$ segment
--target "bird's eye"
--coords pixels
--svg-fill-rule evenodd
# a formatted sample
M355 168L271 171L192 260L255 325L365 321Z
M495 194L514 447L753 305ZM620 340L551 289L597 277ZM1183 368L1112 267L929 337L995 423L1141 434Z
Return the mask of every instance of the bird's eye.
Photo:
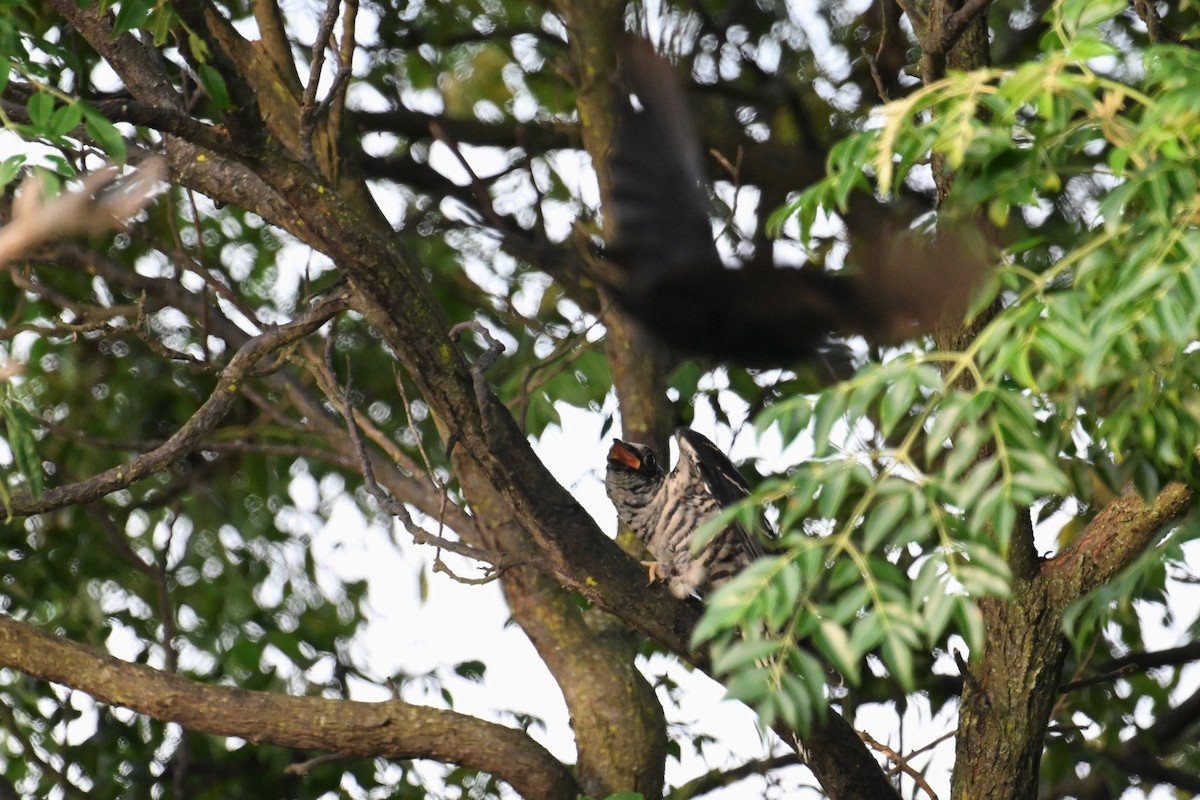
M642 459L643 465L650 470L654 470L657 469L656 457L653 451L647 450Z

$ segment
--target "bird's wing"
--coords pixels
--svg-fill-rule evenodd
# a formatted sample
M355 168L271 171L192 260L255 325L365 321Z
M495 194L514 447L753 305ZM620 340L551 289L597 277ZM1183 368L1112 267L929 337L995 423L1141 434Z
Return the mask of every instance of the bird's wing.
M612 287L619 304L660 340L682 352L696 352L749 364L785 362L816 356L817 362L826 364L831 377L847 376L848 350L831 335L862 305L850 279L811 268L749 272L725 268L714 240L711 209L701 147L675 67L643 41L629 36L619 46L621 84L614 111L613 149L608 164L612 190L605 211L612 224L604 255L623 272L618 284Z
M613 232L606 247L606 255L626 268L633 293L662 276L721 269L721 261L713 239L709 200L705 187L706 179L700 147L674 67L643 41L630 37L623 39L620 47L621 75L627 91L637 95L638 108L624 92L617 100L612 157L608 160L612 178L611 205L605 211L612 216Z
M684 444L693 453L693 461L702 480L721 508L725 508L746 498L751 492L750 487L738 469L723 452L705 436L689 428L678 428L675 433L681 444L681 459ZM749 532L740 523L736 522L730 526L742 541L751 560L764 554L759 538ZM765 519L760 516L760 527L765 534L771 536L771 530Z
M861 274L819 268L726 269L714 241L702 151L675 68L643 41L627 36L619 43L619 89L615 103L612 153L607 161L611 189L604 208L610 227L604 254L619 273L609 285L622 308L664 344L686 353L696 353L753 366L783 366L803 359L827 368L827 377L844 378L851 356L841 337L856 333L880 343L905 340L933 328L948 315L962 317L972 287L993 265L992 248L968 226L941 230L937 237L909 229L914 215L875 204L875 216L857 218L858 244L852 252Z

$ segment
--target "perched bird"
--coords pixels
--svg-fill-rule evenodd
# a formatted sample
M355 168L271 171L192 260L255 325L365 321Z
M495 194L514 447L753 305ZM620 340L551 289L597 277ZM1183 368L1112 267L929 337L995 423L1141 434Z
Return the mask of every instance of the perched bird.
M757 538L735 521L693 554L690 543L699 526L729 505L746 497L751 490L740 473L725 455L705 436L688 428L678 428L674 434L679 446L679 459L670 473L666 473L652 447L615 439L607 458L606 490L621 519L638 536L655 560L642 563L649 568L650 581L666 581L672 593L681 599L695 593L702 594L727 581L764 552Z
M858 333L877 343L897 342L928 331L948 314L962 314L970 290L993 262L981 239L965 226L933 236L909 229L912 213L870 201L865 214L845 216L858 271L827 272L816 267L728 268L715 246L702 152L674 67L642 41L630 37L621 43L619 76L624 90L618 93L612 149L607 163L611 188L604 211L612 223L603 254L617 274L607 281L618 305L656 338L683 353L705 355L750 366L786 366L800 360L824 361L837 376L848 359L841 337Z

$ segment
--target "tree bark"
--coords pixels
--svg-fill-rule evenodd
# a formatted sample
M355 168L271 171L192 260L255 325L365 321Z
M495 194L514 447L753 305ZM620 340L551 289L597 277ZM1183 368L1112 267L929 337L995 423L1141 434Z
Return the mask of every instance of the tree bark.
M503 574L501 584L511 612L554 677L569 710L577 750L576 777L585 794L600 799L619 792L640 792L646 800L662 798L667 747L666 721L653 689L635 666L636 642L621 621L599 611L604 627L593 629L575 599L554 580L530 567L517 567ZM480 546L506 552L530 550L531 542L501 498L469 459L456 459L455 470L473 509Z
M64 640L17 621L0 616L0 664L37 678L77 689L104 703L121 706L163 721L175 722L190 730L301 749L336 753L349 757L429 758L485 771L511 784L523 797L550 800L575 800L580 789L570 771L524 732L451 711L418 706L397 700L375 703L291 696L204 684L138 664L129 663Z

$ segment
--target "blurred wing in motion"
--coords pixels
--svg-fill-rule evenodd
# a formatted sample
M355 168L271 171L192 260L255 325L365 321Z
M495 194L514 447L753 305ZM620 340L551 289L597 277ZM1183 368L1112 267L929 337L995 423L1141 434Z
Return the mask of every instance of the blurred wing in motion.
M701 150L674 67L642 41L628 37L621 46L621 79L626 90L617 101L613 150L609 160L611 233L604 255L619 268L620 284L611 287L620 306L660 341L684 353L705 355L751 366L783 366L802 359L819 359L840 367L849 361L841 336L859 333L876 342L895 342L923 333L953 312L962 313L972 286L991 264L981 243L964 235L930 237L910 230L902 217L855 221L872 233L858 273L829 273L817 268L733 269L725 267L715 246Z

